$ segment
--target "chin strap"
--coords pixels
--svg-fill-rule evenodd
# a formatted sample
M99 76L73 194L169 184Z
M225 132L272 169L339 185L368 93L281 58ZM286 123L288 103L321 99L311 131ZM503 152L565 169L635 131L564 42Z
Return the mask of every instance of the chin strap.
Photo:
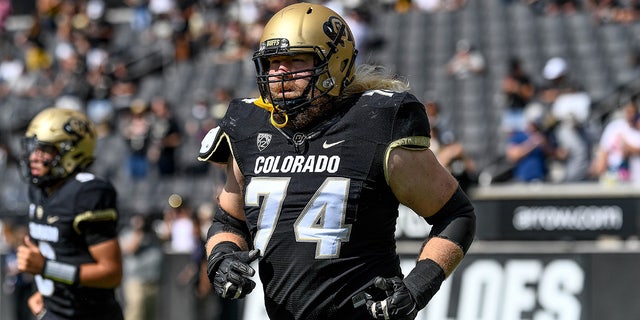
M280 129L281 128L285 127L288 122L288 116L285 112L280 112L284 117L284 121L281 123L276 122L274 118L274 113L276 109L274 105L266 101L265 101L263 97L260 97L254 101L254 104L259 107L264 109L270 112L270 121L273 126Z

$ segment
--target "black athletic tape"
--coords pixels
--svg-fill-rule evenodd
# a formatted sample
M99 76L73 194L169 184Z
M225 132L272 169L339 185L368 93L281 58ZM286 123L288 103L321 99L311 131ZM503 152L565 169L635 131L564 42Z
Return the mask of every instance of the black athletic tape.
M435 262L429 258L418 261L416 265L403 281L405 285L411 294L418 309L419 310L423 309L438 291L442 283L446 277L444 270Z
M250 232L247 225L245 221L240 220L232 216L228 213L220 206L218 206L211 225L207 233L207 239L218 233L225 232L229 232L237 235L242 237L246 242L249 250L253 248L252 244Z
M476 226L476 217L473 206L468 197L459 186L456 191L443 207L435 214L424 219L433 226L429 237L438 237L447 239L457 244L463 251L465 255L474 239Z

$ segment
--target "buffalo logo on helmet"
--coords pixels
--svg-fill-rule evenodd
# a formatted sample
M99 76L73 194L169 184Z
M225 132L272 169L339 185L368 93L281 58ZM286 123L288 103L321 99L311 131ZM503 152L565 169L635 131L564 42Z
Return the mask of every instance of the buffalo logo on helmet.
M64 131L70 135L74 136L78 141L83 137L88 135L93 138L93 133L90 127L89 123L82 119L78 118L72 117L64 125Z
M323 30L326 35L337 45L342 45L340 46L345 47L344 37L347 37L347 40L352 41L350 32L346 32L347 27L344 23L339 17L331 16L323 25Z

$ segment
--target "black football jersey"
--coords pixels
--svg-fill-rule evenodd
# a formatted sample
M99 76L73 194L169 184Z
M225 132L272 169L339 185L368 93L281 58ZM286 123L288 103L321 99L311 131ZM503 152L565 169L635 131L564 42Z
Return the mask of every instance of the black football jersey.
M270 124L268 112L255 106L250 99L234 100L219 127L228 137L234 157L245 178L244 192L246 220L252 235L254 247L261 250L259 274L263 284L267 311L271 319L366 319L370 317L364 307L354 308L351 297L368 286L376 276L401 276L394 235L399 203L385 180L385 164L392 142L407 147L428 148L429 125L423 105L411 94L385 91L370 91L346 101L339 116L306 132L295 132L276 128Z
M79 173L69 179L56 191L48 196L40 189L33 186L29 187L29 198L31 202L29 209L29 235L37 244L45 258L75 265L94 262L88 247L117 237L117 228L116 192L111 184L88 173ZM46 308L59 316L69 319L119 319L121 312L113 289L103 289L69 285L44 278L40 274L35 277L38 290L43 296Z

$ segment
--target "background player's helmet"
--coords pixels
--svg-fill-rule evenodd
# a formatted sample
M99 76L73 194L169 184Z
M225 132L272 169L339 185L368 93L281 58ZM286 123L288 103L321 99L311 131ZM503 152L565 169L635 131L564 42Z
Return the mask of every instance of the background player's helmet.
M254 54L253 58L257 71L257 83L262 98L273 104L279 112L293 113L298 112L311 101L321 96L326 95L337 97L353 79L355 61L357 52L353 35L349 27L343 18L329 8L317 4L303 3L298 3L286 7L275 14L265 26L259 48ZM269 82L279 82L283 80L269 79L269 63L268 58L275 55L292 55L301 53L310 53L315 55L315 65L310 83L303 96L297 99L274 99L269 89Z
M84 113L75 110L54 107L45 109L36 115L29 124L22 142L24 153L21 160L23 175L28 178L29 182L40 187L49 185L87 167L93 162L96 139L96 132L93 124ZM29 154L37 148L56 150L56 157L49 163L50 171L46 176L40 177L32 176L29 167Z

